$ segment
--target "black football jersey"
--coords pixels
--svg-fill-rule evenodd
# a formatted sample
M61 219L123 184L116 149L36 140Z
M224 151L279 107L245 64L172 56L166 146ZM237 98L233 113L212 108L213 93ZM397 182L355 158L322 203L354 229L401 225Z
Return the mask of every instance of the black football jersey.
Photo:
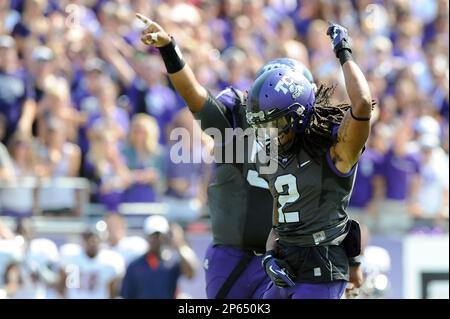
M237 136L232 140L222 144L222 154L225 154L225 147L236 142L236 139L243 139L245 145L244 149L245 153L240 159L216 164L214 178L208 187L208 200L214 244L233 246L241 249L265 252L265 244L272 225L272 216L273 200L268 188L267 182L258 175L255 164L250 161L250 157L248 143L252 143L253 140L244 136ZM245 116L245 109L242 102L242 98L237 94L234 107L225 106L220 100L210 95L206 103L200 111L194 114L195 118L200 121L201 128L205 130L212 128L218 129L225 138L226 129L239 128L243 130L248 128ZM219 144L224 141L214 141Z
M279 158L277 171L273 174L266 176L272 196L277 204L278 214L278 232L280 239L306 246L310 246L309 242L315 245L338 244L346 234L348 218L346 212L355 178L356 165L348 174L341 174L335 167L327 151L317 163L301 148L298 152ZM308 236L313 240L308 240Z
M316 162L307 152L300 148L295 152L289 155L278 157L278 165L275 173L265 176L267 180L278 211L278 224L276 228L279 236L279 256L288 262L297 282L329 282L339 280L348 280L348 258L344 248L341 244L347 234L349 225L346 211L354 183L357 165L347 174L340 173L335 167L330 157L329 152L325 152Z

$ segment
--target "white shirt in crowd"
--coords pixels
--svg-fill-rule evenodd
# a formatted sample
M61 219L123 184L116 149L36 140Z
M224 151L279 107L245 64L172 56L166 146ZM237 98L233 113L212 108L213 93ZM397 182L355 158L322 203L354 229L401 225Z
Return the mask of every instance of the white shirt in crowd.
M418 201L423 213L424 217L434 217L442 208L444 192L449 189L449 177L448 173L449 165L449 158L442 149L439 147L434 149L430 159L428 162L422 164L421 175L421 185L418 194Z

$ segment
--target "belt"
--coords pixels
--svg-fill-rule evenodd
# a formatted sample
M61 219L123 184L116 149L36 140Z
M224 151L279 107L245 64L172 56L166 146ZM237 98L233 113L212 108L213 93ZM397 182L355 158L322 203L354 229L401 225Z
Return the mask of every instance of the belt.
M307 247L327 245L340 245L343 240L348 233L350 224L348 218L338 225L332 228L332 229L320 231L313 234L307 235L302 235L294 234L289 236L289 234L284 234L279 230L280 240L278 241L299 246Z

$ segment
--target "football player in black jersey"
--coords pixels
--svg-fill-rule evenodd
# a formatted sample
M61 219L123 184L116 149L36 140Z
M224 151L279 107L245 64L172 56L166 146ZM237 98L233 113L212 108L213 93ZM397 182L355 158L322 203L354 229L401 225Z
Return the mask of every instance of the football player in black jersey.
M276 172L267 176L270 190L274 199L274 225L267 243L267 251L263 260L263 266L273 281L263 298L289 298L293 299L314 298L337 299L342 297L349 278L349 258L359 255L359 227L357 223L349 220L346 211L353 187L357 163L369 135L372 104L368 83L359 67L353 60L347 30L340 25L330 24L328 31L335 53L341 64L345 79L346 89L351 103L333 106L329 100L334 88L322 86L316 92L304 76L294 70L285 68L268 71L256 79L252 86L247 99L247 117L249 124L256 128L261 141L269 146L277 145L278 153L274 159L278 165Z

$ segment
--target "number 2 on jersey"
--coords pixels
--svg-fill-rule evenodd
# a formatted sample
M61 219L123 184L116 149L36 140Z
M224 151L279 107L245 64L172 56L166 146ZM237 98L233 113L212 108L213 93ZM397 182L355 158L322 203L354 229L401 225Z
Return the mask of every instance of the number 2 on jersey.
M292 203L298 200L300 196L298 190L297 186L296 177L291 174L278 176L274 184L276 191L280 194L278 197L278 202L280 206L278 209L279 214L278 219L279 223L286 223L299 222L299 212L282 212L286 204ZM284 187L287 186L287 194L281 194L285 192Z

